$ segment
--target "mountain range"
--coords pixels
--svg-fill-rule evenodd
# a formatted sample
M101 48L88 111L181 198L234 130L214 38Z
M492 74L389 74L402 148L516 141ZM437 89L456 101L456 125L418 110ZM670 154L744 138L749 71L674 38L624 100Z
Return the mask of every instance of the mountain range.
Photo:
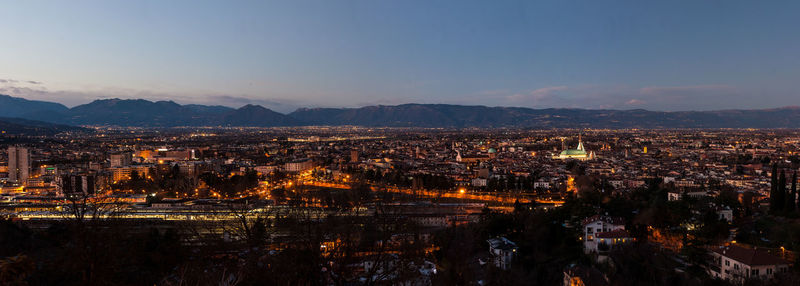
M0 95L0 117L10 117L68 125L136 126L145 127L210 126L265 127L327 125L350 125L376 127L423 127L430 128L445 127L458 128L473 127L494 128L498 127L521 128L800 128L800 107L786 107L770 109L666 112L639 109L627 110L604 110L561 108L536 109L517 107L494 107L439 104L413 104L368 106L357 108L301 108L285 115L257 105L248 105L238 108L190 104L183 105L170 101L151 101L140 99L102 99L70 108L57 103Z
M92 130L86 128L71 126L38 121L16 118L0 117L0 136L7 135L51 135L69 131L77 131L86 132Z

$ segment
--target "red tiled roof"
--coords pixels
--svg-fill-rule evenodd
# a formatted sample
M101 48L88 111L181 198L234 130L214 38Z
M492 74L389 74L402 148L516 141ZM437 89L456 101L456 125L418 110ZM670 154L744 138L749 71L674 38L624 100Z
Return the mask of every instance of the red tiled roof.
M725 247L713 248L712 251L726 257L750 266L763 265L777 265L790 264L789 262L762 250L746 248L734 245L726 246Z
M614 217L599 215L595 215L587 218L582 221L582 224L585 225L598 221L602 221L615 225L623 225L625 224L624 219L623 219L619 217Z
M632 237L626 230L622 229L618 229L613 231L605 232L601 232L596 234L597 239L598 238L612 238L610 239L617 238L628 238Z

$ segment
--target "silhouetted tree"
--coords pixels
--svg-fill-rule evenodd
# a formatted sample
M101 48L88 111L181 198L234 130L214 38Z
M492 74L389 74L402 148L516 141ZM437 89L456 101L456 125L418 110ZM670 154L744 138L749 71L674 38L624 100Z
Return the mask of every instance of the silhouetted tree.
M779 211L784 211L786 203L784 202L787 200L786 187L786 178L785 171L781 170L781 172L778 179L778 185L776 195L776 210Z
M787 192L786 205L786 211L789 212L793 212L796 208L796 203L797 189L796 191L797 183L796 185L797 177L797 172L795 171L792 176L792 178L791 191Z
M771 176L770 202L770 212L774 213L775 212L779 209L777 201L778 197L777 193L778 191L778 171L777 164L773 164Z

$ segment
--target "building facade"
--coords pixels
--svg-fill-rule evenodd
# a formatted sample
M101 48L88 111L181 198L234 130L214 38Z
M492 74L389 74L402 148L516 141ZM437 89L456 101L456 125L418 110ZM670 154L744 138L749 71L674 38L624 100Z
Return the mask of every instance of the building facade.
M29 149L25 147L11 146L8 149L8 168L9 180L13 182L18 182L22 183L29 178L31 169L30 162L31 161Z
M710 252L712 261L709 265L708 273L712 276L737 283L741 283L751 279L768 280L773 278L780 273L784 273L789 272L790 262L786 261L763 250L752 248L746 248L734 244L732 245L712 248Z
M487 242L489 245L489 251L493 258L493 262L495 266L501 269L506 270L510 268L512 263L515 258L517 254L518 249L517 245L513 242L504 237L500 237L496 238L488 239Z
M631 242L633 240L629 234L625 230L625 224L622 218L597 215L584 219L582 224L583 230L583 237L585 253L596 253L600 250L609 250L604 247L611 247L619 244Z

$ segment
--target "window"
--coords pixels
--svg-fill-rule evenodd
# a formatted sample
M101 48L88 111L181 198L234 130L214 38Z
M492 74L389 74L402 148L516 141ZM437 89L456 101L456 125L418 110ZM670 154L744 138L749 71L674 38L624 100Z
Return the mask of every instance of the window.
M593 228L591 227L587 227L587 233L592 233L593 232Z
M729 260L725 260L725 266L730 266L730 261Z
M766 271L767 274L769 275L773 273L773 269L771 268L767 268Z
M739 265L735 263L734 265L734 269L738 270L739 269Z

